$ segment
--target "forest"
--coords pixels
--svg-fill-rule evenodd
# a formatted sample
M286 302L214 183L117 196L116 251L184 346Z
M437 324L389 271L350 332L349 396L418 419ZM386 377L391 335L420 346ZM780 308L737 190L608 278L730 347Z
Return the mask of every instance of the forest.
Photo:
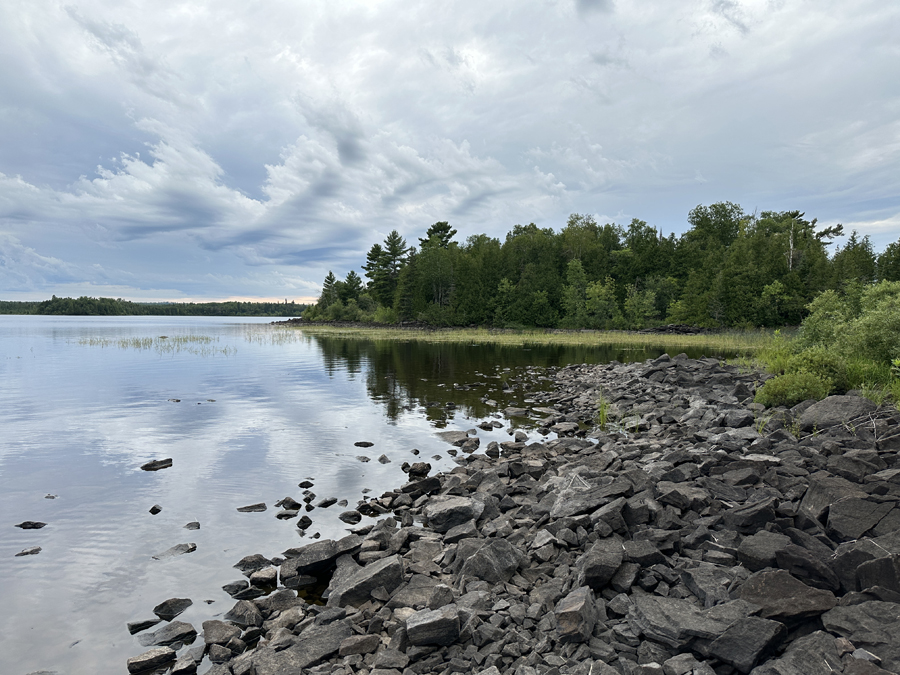
M515 225L502 241L483 234L469 236L462 244L454 240L457 231L444 221L431 225L416 246L409 245L396 230L370 248L360 274L351 269L342 280L329 271L318 302L305 311L305 321L357 321L390 324L416 322L439 326L489 326L515 328L636 329L671 323L720 328L798 326L808 313L807 306L825 290L852 297L876 281L900 281L900 239L876 254L869 238L852 232L841 247L833 239L845 235L841 225L819 228L800 211L748 213L730 201L694 207L688 215L689 228L680 236L664 236L645 222L634 218L628 226L597 223L591 216L572 214L561 231L529 225Z
M129 315L192 316L254 316L295 317L300 315L307 306L303 304L294 303L258 302L242 302L234 301L215 303L142 303L110 298L96 298L83 296L78 298L59 298L54 295L49 301L33 302L0 301L0 314L78 315L124 316Z

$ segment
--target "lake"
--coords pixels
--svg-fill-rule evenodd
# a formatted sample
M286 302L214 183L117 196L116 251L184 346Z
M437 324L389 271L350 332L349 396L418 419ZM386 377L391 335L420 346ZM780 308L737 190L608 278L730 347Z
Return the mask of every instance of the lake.
M126 628L127 622L153 618L152 607L171 597L191 598L194 604L177 619L195 625L224 614L235 603L220 587L244 577L231 566L247 554L277 555L319 534L323 539L344 536L350 527L339 520L340 506L310 511L313 524L302 538L294 520L277 520L275 502L287 496L301 500L299 482L309 479L318 498L348 499L351 509L369 490L374 496L405 483L402 462L429 461L437 471L455 467L449 446L435 434L441 430L466 430L495 414L505 428L478 433L482 443L510 440L509 424L497 411L528 402L520 383L540 369L573 363L641 360L659 355L662 349L544 347L528 349L481 345L335 339L272 326L269 318L0 316L0 588L0 672L16 675L42 670L61 673L123 674L126 660L146 650ZM159 561L152 557L183 542L197 544L195 552ZM173 467L156 472L141 471L144 462L172 457ZM238 506L266 502L265 513L239 513ZM23 530L14 526L24 521L46 522L43 529ZM21 550L40 545L40 554L15 557ZM372 448L354 447L357 441L372 442ZM200 530L183 528L195 520Z

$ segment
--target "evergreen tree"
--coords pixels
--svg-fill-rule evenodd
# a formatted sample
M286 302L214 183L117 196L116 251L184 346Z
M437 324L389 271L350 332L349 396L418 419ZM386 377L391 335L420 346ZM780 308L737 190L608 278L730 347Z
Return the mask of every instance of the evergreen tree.
M457 229L451 229L449 223L445 221L441 221L435 223L429 227L424 238L419 239L420 245L423 249L429 246L435 245L445 249L449 247L453 236L457 233Z

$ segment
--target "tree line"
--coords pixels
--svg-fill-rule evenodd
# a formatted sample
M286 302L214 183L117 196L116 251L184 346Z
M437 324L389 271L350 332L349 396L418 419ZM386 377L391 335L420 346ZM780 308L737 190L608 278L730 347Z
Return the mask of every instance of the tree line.
M266 302L246 302L232 301L216 303L142 303L110 298L96 298L84 296L77 298L60 298L54 295L50 300L31 302L0 301L0 314L78 315L124 316L131 315L188 316L254 316L295 317L300 315L307 306L293 302L288 303Z
M828 251L835 238L844 235L842 225L819 229L799 211L747 213L736 203L722 202L694 207L688 215L689 229L680 236L664 236L645 222L634 218L628 226L597 223L591 216L572 214L560 232L534 225L516 225L502 241L484 234L472 235L462 243L453 240L457 231L444 221L433 224L415 246L410 246L396 230L371 247L361 268L366 281L353 269L341 280L329 270L317 303L305 311L303 319L320 321L421 322L441 326L555 327L577 329L639 329L665 323L679 323L710 327L746 327L798 325L807 313L806 306L824 290L844 292L880 281L900 281L900 239L877 255L869 238L853 232L842 246Z

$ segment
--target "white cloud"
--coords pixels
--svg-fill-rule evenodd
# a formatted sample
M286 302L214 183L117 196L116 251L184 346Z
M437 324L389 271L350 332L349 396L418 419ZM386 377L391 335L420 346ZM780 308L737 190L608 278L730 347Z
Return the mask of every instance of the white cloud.
M397 2L270 3L265 11L229 0L138 5L89 0L70 6L12 0L0 6L0 146L0 229L38 257L17 257L13 284L48 284L40 259L57 260L86 282L200 295L246 295L239 283L313 287L330 267L341 273L360 263L366 249L395 227L413 241L432 221L450 219L463 236L479 231L500 237L518 221L562 227L569 212L628 214L679 232L691 206L725 199L766 209L798 208L823 220L851 222L885 242L900 211L900 84L895 76L898 7L870 0L862 4L717 0L686 4L567 0L541 4L460 2L451 7ZM97 279L97 263L108 277Z

